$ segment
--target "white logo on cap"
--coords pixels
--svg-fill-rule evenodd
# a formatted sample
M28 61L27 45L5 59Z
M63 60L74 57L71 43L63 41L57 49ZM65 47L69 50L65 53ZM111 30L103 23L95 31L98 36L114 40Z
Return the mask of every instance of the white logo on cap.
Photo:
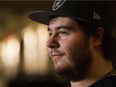
M101 18L99 14L95 12L93 14L93 19L100 20Z
M54 11L61 7L64 3L66 0L55 0L55 1L52 8L53 10Z

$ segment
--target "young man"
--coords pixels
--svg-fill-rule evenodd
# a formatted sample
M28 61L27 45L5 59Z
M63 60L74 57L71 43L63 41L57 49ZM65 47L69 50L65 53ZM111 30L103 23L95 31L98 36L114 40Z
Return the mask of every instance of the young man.
M32 20L48 25L49 41L48 39L47 45L50 56L54 63L54 70L60 75L64 78L68 79L71 83L71 87L116 87L116 77L113 68L111 60L114 56L115 50L114 38L111 36L111 32L113 25L113 19L109 9L105 2L85 2L60 0L56 0L53 5L52 10L53 11L42 11L32 12L29 16Z

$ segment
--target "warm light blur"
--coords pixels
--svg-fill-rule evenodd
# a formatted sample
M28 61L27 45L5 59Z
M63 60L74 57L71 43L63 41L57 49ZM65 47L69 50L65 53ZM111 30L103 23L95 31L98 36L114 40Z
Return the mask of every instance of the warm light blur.
M38 45L37 43L38 49L38 61L40 61L38 64L39 68L41 72L39 73L44 73L48 71L48 66L49 68L48 64L49 66L48 61L48 54L46 44L48 37L48 33L46 29L47 29L47 26L43 25L39 24L41 25L38 25L36 33L37 33L37 37Z
M23 35L24 47L24 68L26 73L29 74L43 74L47 73L48 69L48 57L46 45L47 38L47 34L45 28L47 28L43 25L40 25L38 26L34 28L33 28L30 26L26 27L23 31Z
M20 42L18 38L14 35L12 35L7 38L5 38L1 44L1 60L3 64L5 72L6 73L4 73L7 78L11 78L15 77L17 73L20 60Z
M26 73L33 73L34 75L35 71L36 73L38 69L37 68L37 41L36 37L37 39L35 32L35 31L30 28L26 27L28 28L25 28L23 33L24 35L23 34L24 46L24 66Z
M1 57L3 62L5 66L10 67L16 67L19 63L20 57L19 59L20 55L20 43L18 39L15 37L13 36L7 39L7 40L3 42L2 47L2 57Z

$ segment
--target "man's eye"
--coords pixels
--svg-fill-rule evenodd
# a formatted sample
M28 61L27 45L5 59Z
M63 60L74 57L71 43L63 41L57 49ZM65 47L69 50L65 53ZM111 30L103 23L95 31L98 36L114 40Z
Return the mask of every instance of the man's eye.
M65 36L69 34L68 33L64 31L60 31L59 33L61 36Z

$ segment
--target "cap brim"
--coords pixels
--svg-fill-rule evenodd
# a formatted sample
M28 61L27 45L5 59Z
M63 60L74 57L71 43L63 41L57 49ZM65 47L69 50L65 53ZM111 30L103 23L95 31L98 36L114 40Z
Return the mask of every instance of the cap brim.
M83 22L88 22L84 19L72 16L67 15L62 13L59 13L51 11L35 11L29 14L29 18L37 22L47 25L49 24L50 17L55 15L59 15L71 17L75 19L79 20Z
M58 15L58 14L53 12L47 11L37 11L33 12L29 14L29 18L37 22L48 25L49 24L49 20L50 16L54 15Z

